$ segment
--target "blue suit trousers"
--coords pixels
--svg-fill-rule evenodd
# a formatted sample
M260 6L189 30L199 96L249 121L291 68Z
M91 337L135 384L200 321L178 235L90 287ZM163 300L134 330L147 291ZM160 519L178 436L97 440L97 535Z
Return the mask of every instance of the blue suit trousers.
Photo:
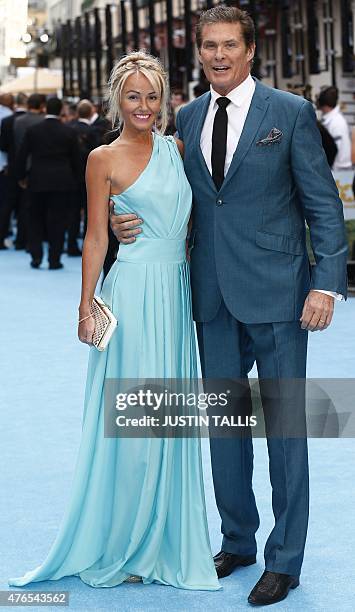
M258 324L245 324L235 319L223 302L216 316L212 321L197 324L197 329L203 377L207 379L229 378L233 379L246 378L254 362L257 364L261 398L267 434L270 478L272 489L272 502L275 524L265 545L264 557L267 570L298 576L302 565L308 522L309 500L308 452L306 435L299 437L288 437L282 434L283 419L289 418L290 412L282 402L276 408L276 417L281 425L281 434L269 435L271 413L275 416L275 406L270 406L270 397L264 391L268 381L279 382L285 379L287 385L297 380L295 388L298 415L305 418L304 384L306 375L307 331L301 329L300 321ZM256 555L255 534L259 526L259 516L252 487L253 457L252 437L250 431L248 435L226 438L210 437L212 468L217 505L222 521L222 550L239 555Z

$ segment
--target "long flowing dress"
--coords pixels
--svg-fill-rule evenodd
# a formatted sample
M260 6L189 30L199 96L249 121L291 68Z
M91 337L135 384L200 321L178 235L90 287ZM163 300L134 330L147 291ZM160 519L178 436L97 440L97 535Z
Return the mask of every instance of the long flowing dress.
M106 350L102 352L90 347L83 416L81 441L68 505L57 536L45 560L41 565L19 577L9 579L9 585L17 586L74 575L93 587L114 587L134 576L141 577L144 584L155 582L185 589L220 590L210 547L204 495L200 438L192 438L109 438L104 436L104 382L106 378L177 378L187 379L198 378L197 359L191 308L189 271L185 253L185 242L192 201L191 189L185 175L181 158L173 138L154 134L153 149L149 163L134 183L121 194L114 196L115 205L120 212L136 212L143 220L142 233L134 243L120 246L118 257L103 284L101 296L118 319L118 326Z

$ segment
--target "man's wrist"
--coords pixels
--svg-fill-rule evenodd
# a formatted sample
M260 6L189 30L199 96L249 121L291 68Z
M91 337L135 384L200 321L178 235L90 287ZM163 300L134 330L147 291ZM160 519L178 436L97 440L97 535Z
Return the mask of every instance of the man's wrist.
M340 301L344 300L344 296L343 295L336 292L334 292L326 290L316 289L312 289L312 291L318 292L323 294L328 295L334 298L335 300Z

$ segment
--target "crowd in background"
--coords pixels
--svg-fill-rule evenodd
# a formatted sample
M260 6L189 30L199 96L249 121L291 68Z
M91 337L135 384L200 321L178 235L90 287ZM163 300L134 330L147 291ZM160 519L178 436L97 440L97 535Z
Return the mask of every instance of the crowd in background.
M69 256L80 256L79 240L86 232L86 203L85 170L87 159L91 150L105 143L111 127L109 121L98 112L98 108L89 100L81 100L77 105L69 104L56 97L47 98L38 92L28 96L20 92L15 97L10 94L0 95L0 250L8 249L10 237L15 249L28 251L31 256L31 266L36 269L41 265L43 256L43 242L47 240L49 248L48 255L49 269L63 268L60 258L64 248L64 238L67 234L66 251Z
M85 235L87 221L85 171L88 155L94 148L109 143L118 136L117 130L113 130L110 122L99 106L85 99L76 104L38 93L27 96L22 92L15 96L8 94L0 94L0 250L11 248L28 251L31 256L30 265L35 269L40 267L43 259L43 242L48 242L48 256L49 270L62 269L61 254L65 252L72 257L81 255L80 241ZM355 133L352 144L349 127L338 103L338 90L334 87L329 87L321 91L315 106L319 112L318 125L328 162L333 170L350 169L355 161ZM166 134L176 133L176 117L178 110L188 101L183 91L175 90L171 93L169 120ZM104 268L106 274L117 253L118 244L110 232L109 249ZM192 92L196 98L207 90L201 85L197 85ZM301 94L309 98L309 91L305 90Z

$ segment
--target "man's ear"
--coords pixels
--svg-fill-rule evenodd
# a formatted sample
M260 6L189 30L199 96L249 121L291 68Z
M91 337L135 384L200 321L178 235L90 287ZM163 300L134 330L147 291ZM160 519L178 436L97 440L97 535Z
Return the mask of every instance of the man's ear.
M200 50L201 49L197 48L197 55L199 63L202 65L202 60L200 52Z
M256 46L254 42L248 49L248 61L250 61L254 58L256 49Z

